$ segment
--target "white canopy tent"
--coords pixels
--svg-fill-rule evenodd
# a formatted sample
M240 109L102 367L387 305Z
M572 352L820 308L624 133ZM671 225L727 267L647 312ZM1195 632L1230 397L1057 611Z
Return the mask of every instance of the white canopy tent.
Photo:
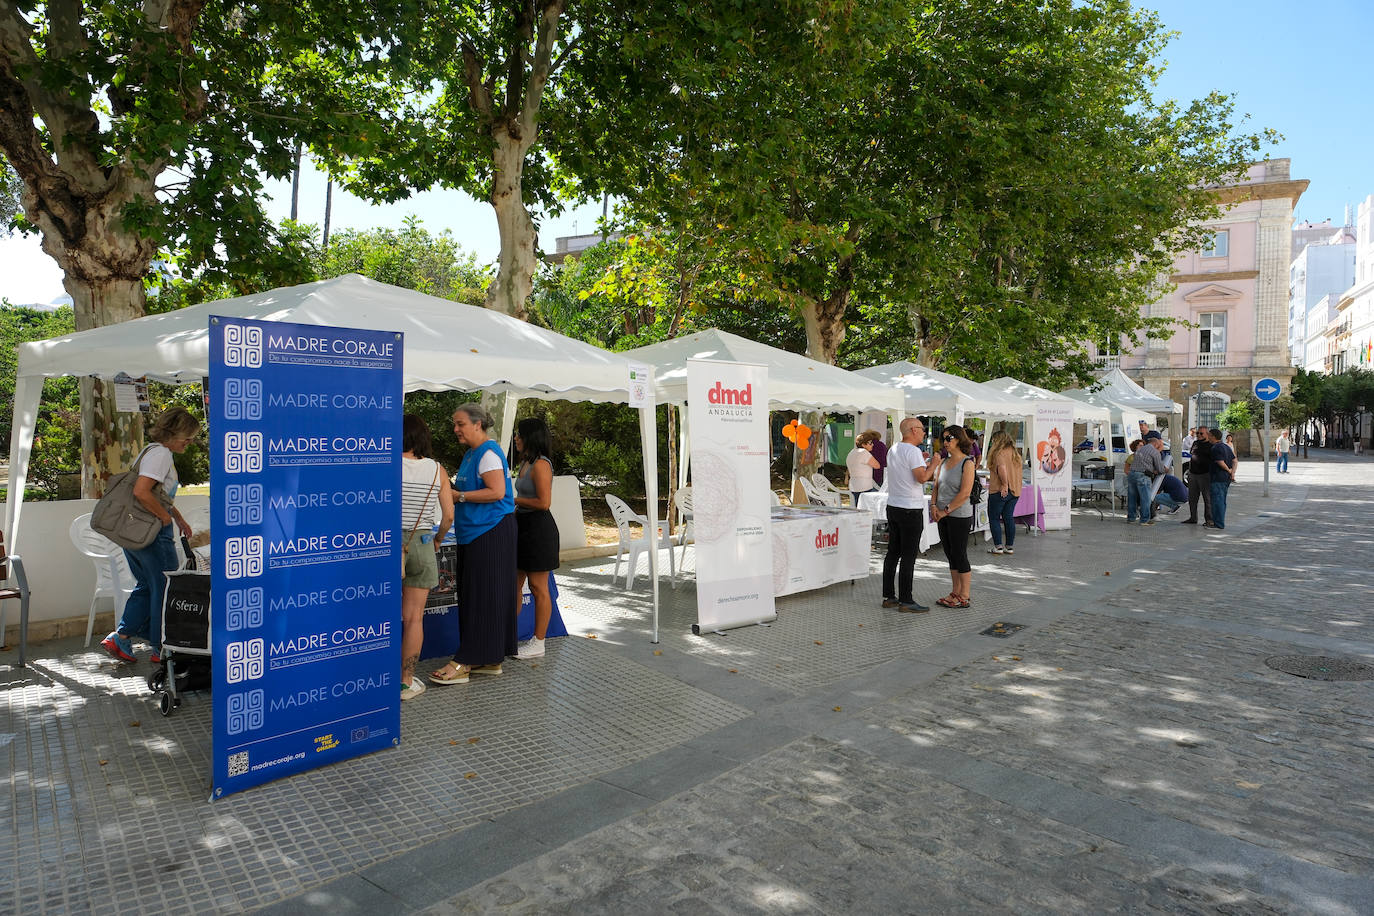
M718 329L711 329L623 352L622 356L654 366L655 395L659 402L683 405L687 400L687 361L691 359L714 360L766 366L768 374L768 396L770 410L818 409L829 412L890 411L900 409L902 397L888 387L856 376L851 372L811 359L806 356L747 339ZM685 485L690 432L685 432L680 438L679 486Z
M1169 418L1169 440L1172 445L1181 442L1181 428L1182 406L1168 398L1153 393L1136 383L1118 368L1109 371L1090 389L1071 389L1064 391L1062 395L1092 406L1106 409L1110 412L1112 423L1122 424L1124 438L1130 439L1124 428L1129 420L1136 417L1155 417L1166 414Z
M704 359L762 365L768 369L769 409L780 410L820 409L830 412L901 409L902 399L884 385L855 377L854 373L787 351L716 329L712 329L623 352L622 356L654 366L655 388L658 402L680 404L687 401L687 360Z
M44 378L72 375L112 379L120 372L172 383L198 382L209 374L209 317L213 315L341 327L403 332L405 344L403 370L405 391L474 390L511 393L502 429L509 429L515 401L520 397L623 403L629 402L630 362L624 357L487 309L457 303L350 274L334 279L214 302L20 346L11 443L5 530L9 544L16 545L35 423ZM657 456L654 406L639 409L650 531L657 525ZM650 551L653 592L653 640L657 641L659 599L656 554Z
M1111 421L1110 410L1105 407L1097 406L1009 377L1001 377L983 384L999 393L1016 397L1026 402L1045 401L1065 402L1071 405L1074 412L1074 422L1108 426Z
M953 423L962 423L965 414L992 418L1024 420L1028 413L1027 403L1020 397L997 392L986 385L906 361L896 362L856 371L857 375L897 389L904 395L901 409L909 415L915 414L943 416Z

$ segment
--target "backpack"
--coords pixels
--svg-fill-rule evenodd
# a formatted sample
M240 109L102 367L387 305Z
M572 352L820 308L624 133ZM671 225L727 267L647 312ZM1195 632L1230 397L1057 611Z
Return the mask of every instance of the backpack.
M975 475L969 498L969 504L975 506L981 503L983 496L983 486L981 480L977 474L975 465ZM975 460L970 457L966 457L965 462Z

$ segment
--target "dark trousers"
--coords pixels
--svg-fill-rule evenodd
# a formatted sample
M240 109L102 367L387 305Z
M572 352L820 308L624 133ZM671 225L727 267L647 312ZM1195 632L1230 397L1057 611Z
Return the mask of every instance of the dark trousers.
M1211 475L1192 473L1188 479L1190 520L1197 520L1197 505L1200 497L1204 505L1204 521L1213 522L1213 514L1211 488Z
M890 505L886 509L889 531L888 549L884 559L882 592L885 599L895 598L902 603L914 603L912 592L915 559L918 553L924 521L925 510L894 507Z

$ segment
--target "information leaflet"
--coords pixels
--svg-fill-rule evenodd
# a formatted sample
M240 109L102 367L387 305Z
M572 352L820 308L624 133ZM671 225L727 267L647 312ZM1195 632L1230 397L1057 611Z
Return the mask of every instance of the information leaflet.
M766 367L705 360L687 360L693 508L697 578L698 622L693 631L717 630L774 619L772 534L770 524L767 372Z
M399 740L400 586L400 504L403 337L396 333L214 317L210 319L210 398L212 554L213 784L216 797L396 744Z
M1043 505L1043 531L1070 528L1070 518L1073 471L1072 463L1073 409L1071 404L1056 402L1037 402L1033 430L1034 449L1032 481L1039 493L1038 506Z

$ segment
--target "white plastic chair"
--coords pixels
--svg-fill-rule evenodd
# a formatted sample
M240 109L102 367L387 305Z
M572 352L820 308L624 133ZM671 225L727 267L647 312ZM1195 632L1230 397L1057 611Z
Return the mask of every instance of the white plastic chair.
M782 506L783 504L781 498L777 492L769 490L770 504L772 506Z
M681 521L680 538L682 554L678 565L682 565L685 561L686 548L689 540L694 537L692 494L692 487L682 487L674 493L674 504Z
M798 480L809 503L817 505L833 506L838 507L839 503L838 493L830 494L821 492L809 478L799 476Z
M833 497L836 501L834 504L838 506L842 504L844 493L840 490L827 478L819 472L812 474L812 480L815 485L818 492Z
M117 623L122 613L124 605L135 586L135 579L127 564L123 549L90 527L90 517L88 513L74 519L69 530L69 535L76 549L94 562L97 572L96 586L89 609L88 626L85 645L89 647L91 643L97 605L100 599L106 597L111 599Z
M606 493L606 499L618 528L619 542L613 578L618 576L621 559L628 554L628 563L625 588L633 588L639 555L653 548L654 542L651 538L647 516L635 513L621 498ZM670 567L670 576L675 577L676 573L671 540L666 531L660 528L657 540L657 548L667 548ZM641 526L641 533L637 536L632 536L631 524Z

